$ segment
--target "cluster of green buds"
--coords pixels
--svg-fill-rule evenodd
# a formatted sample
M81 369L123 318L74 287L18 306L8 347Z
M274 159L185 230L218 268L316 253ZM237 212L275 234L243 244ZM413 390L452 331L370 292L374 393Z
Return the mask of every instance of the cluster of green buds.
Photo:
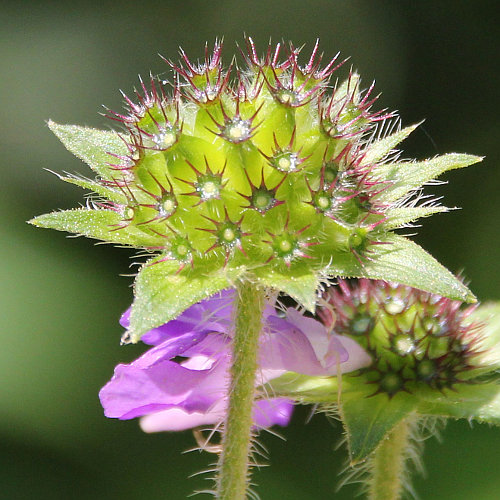
M480 324L468 320L477 306L461 307L463 303L404 286L373 280L363 279L351 286L345 281L340 281L338 287L331 287L326 295L328 307L322 307L319 313L325 324L337 332L355 339L370 355L373 361L372 365L363 370L366 383L374 387L373 395L384 392L390 398L400 391L412 393L424 386L442 391L453 388L456 384L468 382L473 376L474 370L480 368L481 341Z
M421 248L393 231L446 208L421 195L422 186L446 171L481 161L475 156L454 153L419 162L398 160L396 146L415 129L415 125L403 129L394 113L374 110L373 85L362 92L358 75L352 71L344 83L332 85L332 75L342 63L335 58L323 66L317 43L305 64L299 62L299 48L270 45L260 58L250 37L242 53L244 65L224 67L218 41L200 64L191 62L182 50L180 64L166 60L173 72L170 82L151 77L148 87L142 81L135 101L125 95L125 113L107 112L125 128L117 132L48 123L51 129L71 151L88 163L98 176L94 181L73 176L61 178L96 193L91 204L84 208L47 214L31 221L36 225L62 230L148 251L155 256L139 271L131 320L131 341L137 341L144 332L173 318L186 307L242 279L289 294L308 310L314 311L320 282L339 276L391 280L458 299L474 300L469 290ZM162 292L175 288L176 294Z
M274 381L269 389L279 396L292 398L301 403L314 404L324 411L331 412L340 417L345 428L351 463L356 464L373 458L373 454L400 424L414 423L418 426L436 418L462 418L500 425L500 308L498 304L471 305L407 286L384 281L361 279L357 280L340 280L323 294L318 315L328 330L349 337L359 343L370 356L371 362L366 367L339 377L313 377L289 373Z

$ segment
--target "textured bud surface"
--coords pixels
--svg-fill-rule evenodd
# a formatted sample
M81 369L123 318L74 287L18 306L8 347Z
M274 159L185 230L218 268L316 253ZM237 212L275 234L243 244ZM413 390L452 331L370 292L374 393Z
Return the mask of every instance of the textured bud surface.
M52 213L34 219L32 223L146 250L157 256L139 272L131 324L137 338L152 327L165 323L186 306L234 283L240 276L285 292L313 311L320 281L337 276L391 280L455 298L474 300L468 289L421 248L392 230L411 224L416 219L446 210L427 199L420 204L422 185L448 170L469 165L481 159L470 155L452 154L420 162L399 161L395 147L416 127L401 128L393 113L373 110L372 86L362 92L358 75L352 72L345 82L332 88L331 75L341 65L335 58L323 67L317 43L305 65L299 64L299 50L294 47L269 46L263 58L258 56L252 40L247 38L247 51L242 51L246 68L224 68L220 44L216 42L212 53L207 48L203 62L195 64L181 51L181 64L167 61L173 72L172 86L152 77L148 88L142 81L135 102L125 95L126 112L108 114L126 129L118 133L48 123L67 148L88 163L98 176L95 181L72 177L62 179L97 193L87 208ZM177 306L159 290L160 276L164 286L176 287Z
M330 287L324 295L318 314L329 330L355 341L371 356L371 364L360 370L337 377L305 377L292 372L274 381L269 389L274 394L317 405L324 411L340 416L346 432L351 464L362 462L387 438L398 423L410 418L426 417L462 418L500 425L499 347L500 343L500 304L468 306L461 302L401 285L379 281L362 279L357 281L339 280L338 285Z
M346 281L340 281L339 286L330 288L327 299L335 314L335 331L354 339L372 356L373 364L364 370L366 382L374 387L373 394L385 393L391 398L400 391L412 393L423 387L440 390L454 388L456 384L467 382L474 370L480 369L480 358L482 339L478 323L471 323L468 319L475 309L474 305L464 309L461 302L420 291L406 286L362 279L352 287ZM321 309L320 314L327 325L332 323L332 314L329 309Z

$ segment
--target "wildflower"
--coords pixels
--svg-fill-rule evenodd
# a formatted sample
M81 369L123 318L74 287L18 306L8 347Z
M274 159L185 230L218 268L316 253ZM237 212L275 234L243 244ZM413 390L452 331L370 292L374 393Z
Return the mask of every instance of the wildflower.
M152 77L147 85L142 81L134 99L124 95L126 111L107 113L123 127L120 133L49 123L51 129L71 151L88 163L97 175L96 181L66 176L61 178L95 193L87 207L39 216L31 223L141 249L156 255L138 272L129 338L135 343L146 332L172 319L193 304L242 280L287 293L313 313L319 284L323 279L344 276L391 280L458 299L474 301L471 292L421 248L393 230L447 209L420 193L422 186L450 169L461 168L482 160L476 156L454 153L419 162L399 161L396 148L416 127L402 128L394 113L374 109L373 85L363 92L358 74L351 72L345 82L332 88L331 77L341 64L334 58L323 67L317 43L306 63L301 65L298 47L269 46L264 56L259 57L251 37L243 54L247 68L224 67L221 44L217 42L201 63L194 63L181 50L181 63L167 61L173 73L169 82Z
M141 417L141 426L146 432L173 431L208 425L217 425L224 420L228 397L232 316L234 291L227 291L192 306L177 318L145 334L141 339L153 347L134 362L117 366L113 377L99 393L107 417L126 419ZM265 428L276 424L286 426L291 416L293 403L290 399L277 397L263 392L262 385L288 372L310 375L336 375L339 368L343 372L357 369L370 363L370 358L354 340L330 333L320 322L304 316L295 309L288 309L282 314L275 310L273 301L268 301L264 313L264 327L260 347L260 368L257 375L257 396L254 406L254 422L256 427ZM129 310L123 316L121 321L125 328L129 326Z

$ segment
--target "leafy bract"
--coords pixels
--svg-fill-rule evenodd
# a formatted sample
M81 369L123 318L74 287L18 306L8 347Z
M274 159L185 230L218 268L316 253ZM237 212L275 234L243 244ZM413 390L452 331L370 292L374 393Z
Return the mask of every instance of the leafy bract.
M113 243L136 247L139 241L141 245L147 244L154 246L161 243L161 238L157 235L149 235L133 226L123 226L121 216L114 211L102 209L93 209L81 208L54 212L42 215L33 219L29 222L35 226L73 233Z
M445 394L434 391L427 394L422 398L418 406L418 412L423 415L432 415L458 419L463 418L500 425L500 385L497 380L491 383L465 384L457 384L452 392L448 390Z
M500 368L500 302L483 304L479 307L470 315L469 320L474 323L479 324L481 328L481 343L479 349L479 354L477 358L478 362L482 365L491 367L491 369Z
M343 259L338 259L330 264L327 271L330 275L348 277L379 279L401 283L426 291L458 300L463 300L471 302L475 302L475 297L466 286L449 271L418 245L402 236L393 234L387 234L384 240L385 244L373 245L371 257L360 263L349 254Z
M450 153L420 162L397 162L378 165L372 170L373 176L383 181L388 181L387 187L379 194L379 200L386 203L395 201L403 197L408 193L423 186L426 183L435 179L445 172L454 169L463 168L482 161L482 157L466 154Z
M353 465L366 459L394 427L403 419L409 416L415 409L417 402L415 398L405 393L399 393L389 400L386 394L380 394L370 397L373 392L373 388L364 384L359 384L359 391L342 391L340 413L346 432L351 464Z
M436 213L440 213L448 211L448 208L441 206L422 206L418 207L401 207L388 209L386 213L386 219L385 226L390 229L395 229L410 224L423 217L427 217Z
M317 275L311 271L307 271L302 274L294 274L289 276L276 270L269 271L265 269L259 273L258 269L255 274L259 282L266 287L270 287L287 294L295 300L302 306L314 314L317 300L317 293L319 284L319 280Z
M132 342L137 342L144 333L173 319L190 306L222 290L233 286L235 281L245 271L241 269L216 269L206 274L194 273L190 270L179 272L179 263L170 261L157 261L153 260L143 266L137 276L134 287L135 296L131 313L129 334Z
M121 192L106 186L98 182L87 179L80 178L76 177L71 177L59 176L60 179L68 183L76 185L84 189L88 190L92 192L111 201L122 204L126 204L127 202L126 196Z
M387 156L396 146L410 135L420 124L414 124L416 125L409 126L394 133L382 139L374 141L368 148L361 163L363 165L368 165L381 160Z
M116 157L112 155L125 156L129 153L124 142L115 131L108 131L74 125L61 125L49 120L48 125L51 130L61 141L67 149L90 166L93 171L97 173L100 177L107 180L111 180L118 175L108 164L116 163Z

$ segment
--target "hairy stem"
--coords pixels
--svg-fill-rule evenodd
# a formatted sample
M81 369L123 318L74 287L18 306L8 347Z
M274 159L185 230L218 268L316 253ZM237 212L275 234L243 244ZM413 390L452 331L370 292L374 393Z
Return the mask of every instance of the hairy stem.
M238 287L233 348L228 410L222 442L223 448L219 462L219 475L217 479L217 498L223 500L245 500L249 476L249 457L251 444L253 420L252 413L255 391L255 378L257 365L259 338L262 327L262 314L264 303L264 292L247 282Z
M379 446L376 450L371 460L370 468L371 470L369 482L369 500L399 500L402 496L404 489L404 484L406 469L406 462L411 444L412 427L414 423L412 416L396 425L389 435Z

